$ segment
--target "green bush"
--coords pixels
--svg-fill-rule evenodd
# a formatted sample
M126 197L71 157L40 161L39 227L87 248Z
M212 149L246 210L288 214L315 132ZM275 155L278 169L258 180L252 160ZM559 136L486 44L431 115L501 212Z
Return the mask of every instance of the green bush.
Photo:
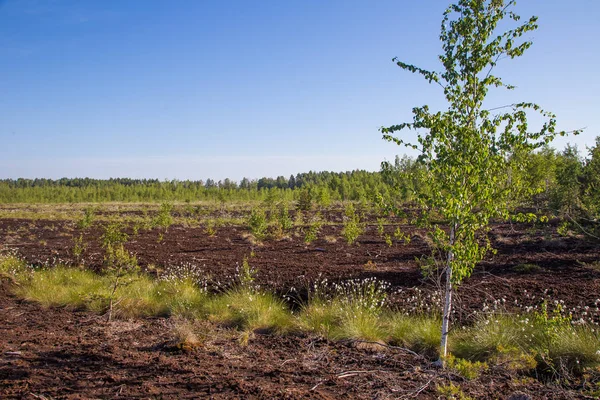
M96 211L94 207L87 207L84 209L84 213L81 219L77 221L77 224L78 228L83 229L90 227L95 219L95 213Z
M346 240L349 245L355 243L359 236L364 233L365 227L361 220L360 216L356 212L353 203L348 203L345 209L345 214L342 232L342 235Z
M173 224L173 218L171 214L173 207L172 203L165 202L160 205L159 211L153 221L153 226L156 227L163 228L166 233L169 227Z
M266 236L268 228L268 224L264 210L260 208L254 208L251 213L247 221L248 228L257 240L263 240Z
M287 235L291 231L294 226L294 222L290 216L289 211L287 205L282 204L279 209L276 213L275 226L275 235L278 237L283 237Z
M297 210L304 211L308 211L312 209L313 207L313 197L312 192L310 188L305 188L300 191L296 207Z
M315 214L310 222L303 241L307 244L309 244L317 240L319 234L323 224L323 222L319 213Z

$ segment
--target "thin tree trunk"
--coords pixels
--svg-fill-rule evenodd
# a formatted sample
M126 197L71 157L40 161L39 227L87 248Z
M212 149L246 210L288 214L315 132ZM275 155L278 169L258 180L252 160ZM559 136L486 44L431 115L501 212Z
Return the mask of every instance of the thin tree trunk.
M445 299L442 320L442 325L440 349L440 358L437 363L437 364L444 367L444 360L447 354L447 345L452 303L452 293L453 289L452 282L452 262L454 258L454 254L452 250L448 251L445 273L446 278L445 293ZM451 228L449 245L450 243L451 247L454 243L456 225L453 224Z
M121 267L117 270L117 275L114 282L109 301L109 307L107 319L110 324L110 321L111 323L114 304L114 298L117 288L118 288L121 275Z

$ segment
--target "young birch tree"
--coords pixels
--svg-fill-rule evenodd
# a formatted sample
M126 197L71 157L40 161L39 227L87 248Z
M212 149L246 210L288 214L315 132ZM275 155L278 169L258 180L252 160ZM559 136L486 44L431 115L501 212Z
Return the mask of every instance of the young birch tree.
M562 135L566 132L557 132L555 116L533 103L521 103L489 110L483 108L484 102L490 88L515 89L493 74L498 61L522 56L533 43L522 39L523 35L537 28L537 17L532 17L523 23L511 9L516 1L494 0L461 0L447 8L443 15L440 38L443 44L443 53L439 57L442 67L440 72L431 71L394 59L395 63L404 70L422 75L428 82L440 85L448 104L447 111L433 113L427 105L413 108L413 121L381 128L384 139L418 150L420 154L417 160L424 166L430 190L418 197L424 213L424 220L430 228L430 234L443 259L445 282L445 299L442 317L442 334L439 363L443 364L446 355L454 286L470 275L476 265L492 247L486 235L491 218L509 218L511 199L523 193L526 187L519 177L530 152L551 141L558 134ZM527 112L538 112L544 119L539 131L532 132L528 129ZM417 142L410 143L394 135L403 130L417 130ZM499 22L506 18L515 27L505 32L496 33ZM442 229L433 221L442 219L449 229ZM390 166L383 163L383 170Z

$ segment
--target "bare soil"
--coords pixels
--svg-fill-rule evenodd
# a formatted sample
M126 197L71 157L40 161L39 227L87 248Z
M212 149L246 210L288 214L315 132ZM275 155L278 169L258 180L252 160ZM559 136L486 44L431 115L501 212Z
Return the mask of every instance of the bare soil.
M195 352L175 351L170 345L172 320L163 318L105 323L92 313L59 309L45 309L12 297L9 283L3 281L0 293L0 398L270 398L311 398L326 399L349 398L437 398L436 386L453 382L474 398L507 398L518 390L537 398L585 398L577 393L516 377L500 367L493 367L473 382L433 368L429 361L401 350L381 347L357 348L355 344L328 342L308 336L276 336L256 333L246 346L239 344L239 332L212 326L204 344ZM423 279L415 259L431 252L424 232L407 225L400 227L411 239L410 244L398 243L389 248L371 224L355 245L348 245L341 236L340 225L325 225L316 241L307 246L299 232L281 240L270 239L259 245L249 238L247 228L234 226L218 227L215 237L208 236L202 227L176 225L169 228L159 243L157 229L132 234L126 248L136 254L142 267L156 273L187 262L200 266L212 282L232 282L238 264L252 253L250 264L258 270L258 283L281 294L299 293L299 297L313 281L326 278L330 280L376 277L392 283L396 306L406 306L417 293L423 298L435 292L435 283ZM456 318L466 322L486 304L509 309L537 305L544 299L562 301L576 317L599 322L598 303L600 296L600 245L583 237L558 235L553 224L536 227L525 224L496 224L489 235L498 254L489 256L459 288ZM14 249L31 264L75 263L82 261L87 267L100 270L102 266L101 227L97 225L80 231L72 221L1 219L0 224L0 246ZM73 239L82 234L87 245L81 261L72 256ZM328 221L342 220L335 214ZM389 226L385 228L390 234L396 227Z

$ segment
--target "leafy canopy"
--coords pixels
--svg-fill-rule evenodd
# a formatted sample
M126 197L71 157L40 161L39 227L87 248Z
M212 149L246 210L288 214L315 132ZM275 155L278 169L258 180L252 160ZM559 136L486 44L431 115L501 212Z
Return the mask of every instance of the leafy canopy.
M476 236L486 230L491 218L509 217L511 200L527 191L526 185L519 178L527 157L521 157L549 142L557 135L566 133L556 131L556 120L554 114L545 111L536 104L525 102L489 110L482 108L490 87L515 89L492 72L501 59L520 57L533 43L522 39L523 35L537 28L537 17L520 24L520 17L509 9L516 1L492 0L460 0L445 11L442 22L440 38L443 44L443 53L438 57L443 67L440 72L427 70L393 59L400 68L421 75L430 83L438 84L443 90L448 106L446 111L432 112L427 105L413 108L413 121L381 128L384 139L418 150L420 154L417 160L425 167L430 190L419 195L418 199L425 211L425 219L430 225L434 214L451 225L454 236L434 225L431 234L439 249L450 255L453 280L456 284L469 275L475 265L491 247L487 239L482 245ZM538 112L545 122L538 132L528 131L527 112ZM410 143L394 135L403 130L417 130L417 143ZM517 26L503 33L496 33L499 22L506 17ZM383 163L384 172L391 165Z

